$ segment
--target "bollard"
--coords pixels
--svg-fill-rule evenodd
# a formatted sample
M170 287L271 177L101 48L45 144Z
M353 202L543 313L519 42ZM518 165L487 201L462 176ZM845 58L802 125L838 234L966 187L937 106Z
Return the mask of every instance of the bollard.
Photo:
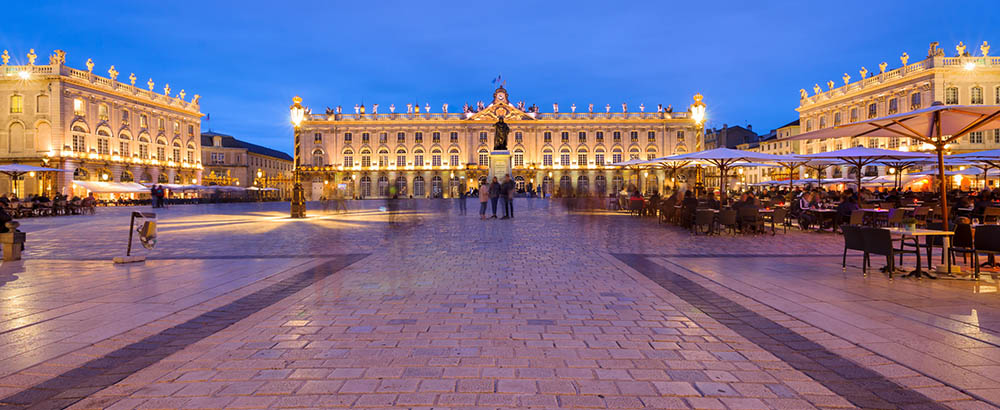
M17 230L19 223L14 221L6 222L6 227L8 228L8 232L4 233L0 233L0 245L2 245L3 261L15 261L21 259L21 254L26 238L26 233Z

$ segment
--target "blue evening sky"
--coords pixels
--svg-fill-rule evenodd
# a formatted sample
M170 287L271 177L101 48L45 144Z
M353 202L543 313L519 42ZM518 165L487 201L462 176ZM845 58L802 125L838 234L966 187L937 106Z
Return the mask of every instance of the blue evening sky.
M10 2L0 29L0 49L8 49L17 62L33 47L43 62L54 48L68 51L68 64L81 69L90 57L103 75L112 63L124 78L134 71L143 85L152 76L159 92L167 82L173 90L202 95L202 112L212 116L202 127L288 152L292 150L287 108L296 94L317 113L340 104L351 113L355 103L380 103L380 112L387 112L390 102L403 111L407 102L430 103L436 113L446 101L454 112L464 103L491 98L491 80L501 72L512 98L551 111L553 101L565 112L573 102L582 110L588 103L620 110L622 102L655 110L657 102L685 110L695 92L704 94L711 126L752 124L759 133L797 119L798 89L833 80L839 84L844 71L856 79L861 65L874 72L883 60L892 68L900 66L899 55L906 50L914 61L924 58L930 41L939 41L949 56L960 39L975 53L984 39L994 44L992 55L1000 55L1000 9L994 1L687 1L477 1L447 2L413 0L405 1L288 1L192 2L186 1Z

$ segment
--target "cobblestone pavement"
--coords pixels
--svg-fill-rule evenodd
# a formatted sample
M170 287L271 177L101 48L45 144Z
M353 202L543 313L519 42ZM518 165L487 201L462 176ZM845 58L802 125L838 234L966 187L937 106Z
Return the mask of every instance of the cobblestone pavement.
M895 408L991 408L1000 401L1000 308L995 283L865 278L856 267L840 268L841 237L794 230L773 236L693 236L677 228L612 212L568 212L557 202L518 199L514 221L479 220L478 215L458 216L453 201L402 201L400 213L389 216L376 201L355 202L347 215L312 209L307 220L287 220L287 203L180 206L158 211L161 236L147 263L113 267L109 259L124 252L129 209L100 209L97 215L24 220L22 228L30 234L24 262L0 264L0 405L21 408L127 409L392 407L397 408Z

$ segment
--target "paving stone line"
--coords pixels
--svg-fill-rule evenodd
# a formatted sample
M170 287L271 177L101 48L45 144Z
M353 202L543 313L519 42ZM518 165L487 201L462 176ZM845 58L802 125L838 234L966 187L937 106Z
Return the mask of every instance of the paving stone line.
M920 393L897 384L877 373L853 362L800 335L788 328L744 307L641 255L614 253L615 257L706 314L777 357L860 408L909 408L942 409L946 408Z
M228 304L202 314L192 319L124 347L10 396L0 399L0 407L12 407L34 409L63 409L96 392L106 388L188 346L214 334L247 317L335 273L367 256L366 254L349 254L339 256L322 264L289 277Z

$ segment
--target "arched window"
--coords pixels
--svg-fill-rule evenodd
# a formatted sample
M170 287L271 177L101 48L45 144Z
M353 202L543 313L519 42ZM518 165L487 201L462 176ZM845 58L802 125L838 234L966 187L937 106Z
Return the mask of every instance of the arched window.
M395 182L395 186L397 193L401 198L407 195L407 180L405 176L400 175L396 178Z
M149 144L150 140L148 136L141 133L137 141L139 141L138 146L138 152L139 158L144 160L149 158Z
M186 157L186 161L193 164L195 161L195 145L192 143L188 143L187 146Z
M606 195L606 185L607 181L605 176L600 174L595 176L594 181L594 192L593 190L594 195L602 197Z
M86 169L81 167L82 168L76 168L74 172L73 179L75 180L79 180L84 181L89 180L89 173Z
M370 197L371 195L371 178L366 175L361 177L360 186L360 193L363 198Z
M622 152L621 148L615 148L613 149L612 154L612 163L617 163L622 162Z
M382 175L378 178L377 182L378 196L383 197L389 197L389 181L387 176Z
M353 151L350 149L345 149L343 153L343 165L346 167L352 167L354 166L353 157Z
M560 154L560 165L564 167L566 167L570 166L570 152L569 148L563 148L561 149Z
M8 132L9 146L9 151L13 153L22 151L25 147L25 126L20 122L14 122L10 124ZM8 143L8 141L4 141L4 143Z
M414 166L421 167L425 165L424 162L424 153L423 149L419 148L417 148L414 152Z
M543 179L542 183L543 195L551 195L552 191L553 181L552 177L546 175Z
M312 165L317 167L325 165L325 158L323 150L317 148L312 151Z
M543 150L542 155L542 165L547 167L551 167L553 164L553 156L551 148L547 148Z
M396 154L396 161L395 165L398 167L404 167L406 164L406 149L402 147L401 147L397 149Z
M646 186L644 191L648 193L657 192L659 191L659 185L658 178L655 174L651 174L645 178L645 182Z
M581 167L588 165L588 152L586 147L579 147L577 153L577 164Z
M595 163L597 166L601 166L605 165L605 153L604 148L600 147L598 147L595 151Z
M983 88L979 86L973 86L970 91L970 104L983 104L984 99L983 94Z
M821 116L819 120L819 128L822 129L826 127L827 125L826 116L824 115L825 116Z
M97 153L101 155L110 155L110 139L111 135L109 130L101 128L97 132L98 137L97 140Z
M567 175L560 176L559 193L560 196L565 197L572 196L572 185L571 178Z
M957 87L947 87L945 90L945 104L959 104L959 93Z
M19 95L12 95L10 98L10 113L23 113L23 96Z
M520 192L524 192L525 190L525 178L519 175L514 177L515 186L517 191Z
M172 155L171 157L173 162L180 162L181 160L181 146L180 142L175 140L172 144Z
M360 154L361 156L361 166L364 168L371 167L371 151L367 149L363 149ZM370 196L370 191L369 194Z
M513 153L513 167L520 168L524 166L524 152L521 148L516 148Z
M589 196L589 180L588 176L584 175L580 175L577 179L577 196L582 197Z
M413 188L414 196L419 198L420 197L426 197L425 186L425 181L423 177L418 175L418 176L414 177L413 182Z
M387 167L389 163L389 151L385 148L381 148L378 152L378 167Z
M485 149L480 149L478 152L478 165L483 166L489 166L489 152Z
M36 97L36 113L49 113L49 96L45 94L41 94Z
M614 175L612 179L612 192L616 193L620 191L624 188L624 178L620 175Z
M342 180L341 186L343 185L345 192L345 196L349 198L354 198L355 194L355 187L354 180L350 177L345 175Z
M460 151L456 148L451 148L449 152L449 161L448 165L452 167L456 167L460 166Z
M656 158L657 156L657 152L655 147L648 147L646 151L646 159L648 160L652 160Z
M431 185L432 183L431 190L431 198L441 198L443 191L443 179L439 176L436 175L432 177Z
M133 174L130 171L126 170L122 170L121 174L120 175L120 181L123 182L133 182L134 180Z
M431 165L435 167L439 167L442 165L441 150L437 148L434 148L431 153L432 154L432 158Z

